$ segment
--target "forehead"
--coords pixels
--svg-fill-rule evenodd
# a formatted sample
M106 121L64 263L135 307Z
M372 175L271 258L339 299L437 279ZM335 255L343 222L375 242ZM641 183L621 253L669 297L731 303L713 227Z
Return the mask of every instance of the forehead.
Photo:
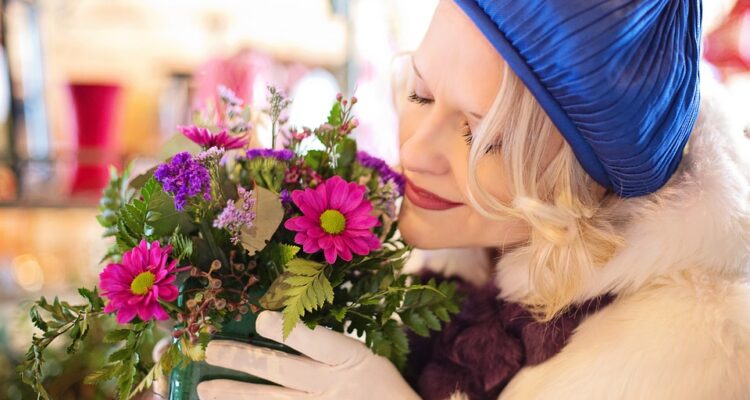
M444 0L439 3L428 30L420 46L414 54L414 63L432 91L444 91L465 103L462 97L489 98L490 104L498 89L503 63L502 58L481 32L452 0ZM485 104L477 111L485 111L489 104Z

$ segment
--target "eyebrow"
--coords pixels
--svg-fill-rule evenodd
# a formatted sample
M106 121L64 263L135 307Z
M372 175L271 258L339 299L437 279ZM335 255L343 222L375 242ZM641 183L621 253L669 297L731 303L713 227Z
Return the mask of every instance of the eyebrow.
M424 79L418 69L414 60L414 56L410 57L413 70L415 74L420 80L424 80ZM468 114L478 120L481 120L484 116L480 114L475 112L468 112Z
M414 56L410 57L413 70L417 77L421 79L421 80L425 80L424 79L419 71L416 66L416 64L414 60Z

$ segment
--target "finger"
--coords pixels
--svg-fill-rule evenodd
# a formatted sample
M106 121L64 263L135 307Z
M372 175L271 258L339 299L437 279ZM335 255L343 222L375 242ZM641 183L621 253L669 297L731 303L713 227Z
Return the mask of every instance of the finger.
M164 399L168 397L169 387L168 389L169 383L168 378L163 373L158 375L152 384L152 390L157 397L156 398ZM171 336L160 340L154 347L152 351L152 357L154 361L158 363L165 352L171 344Z
M282 328L283 324L282 314L277 312L263 311L258 316L256 322L256 331L263 337L285 344L315 360L328 365L335 366L343 364L355 357L362 354L362 351L366 349L362 343L340 333L318 325L313 331L302 323L298 323L287 338L283 340Z
M282 387L262 384L256 384L227 380L212 380L201 382L197 387L198 396L200 400L287 400L312 399L312 396L306 393L297 391Z
M329 367L306 357L294 355L271 349L259 347L234 341L220 340L209 341L206 351L206 362L212 365L239 371L255 376L298 391L309 392L320 392L327 381Z

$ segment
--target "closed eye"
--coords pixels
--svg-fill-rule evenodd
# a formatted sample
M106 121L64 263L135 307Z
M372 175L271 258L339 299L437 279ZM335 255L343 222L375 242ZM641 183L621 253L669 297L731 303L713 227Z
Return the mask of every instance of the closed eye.
M424 105L431 104L435 101L434 100L418 96L415 91L413 91L409 94L408 99L409 101L417 104Z
M473 134L469 124L465 122L464 128L464 132L462 135L464 139L469 146L473 143ZM485 150L485 154L496 154L500 153L502 146L501 142L496 144L488 145Z
M413 91L409 94L408 99L409 101L420 105L428 105L434 103L434 99L430 99L422 97L418 95ZM468 122L464 126L464 131L462 135L467 144L467 145L471 145L473 137L471 129ZM501 144L494 144L496 145L491 145L485 150L485 154L498 153L501 148Z

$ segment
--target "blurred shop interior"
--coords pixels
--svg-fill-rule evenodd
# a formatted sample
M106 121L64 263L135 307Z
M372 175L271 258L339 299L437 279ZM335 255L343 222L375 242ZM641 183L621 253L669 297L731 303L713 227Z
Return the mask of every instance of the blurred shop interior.
M120 168L131 163L135 171L145 171L183 144L174 127L189 122L195 109L215 101L216 85L225 85L254 108L263 108L269 83L285 90L293 100L289 118L293 126L317 125L325 116L337 92L358 96L359 147L394 163L398 161L397 124L390 87L394 58L417 47L427 28L437 0L0 0L0 322L0 399L36 398L13 371L33 331L26 314L29 300L46 294L76 301L75 287L94 284L101 269L100 261L108 245L96 220L98 199L108 179L110 165ZM704 0L704 69L721 81L737 104L750 111L750 0ZM62 349L50 356L50 389L59 398L106 398L106 393L93 393L81 383L87 365L99 363L101 356L93 348L88 359L67 360ZM260 145L271 144L261 120L257 131Z

